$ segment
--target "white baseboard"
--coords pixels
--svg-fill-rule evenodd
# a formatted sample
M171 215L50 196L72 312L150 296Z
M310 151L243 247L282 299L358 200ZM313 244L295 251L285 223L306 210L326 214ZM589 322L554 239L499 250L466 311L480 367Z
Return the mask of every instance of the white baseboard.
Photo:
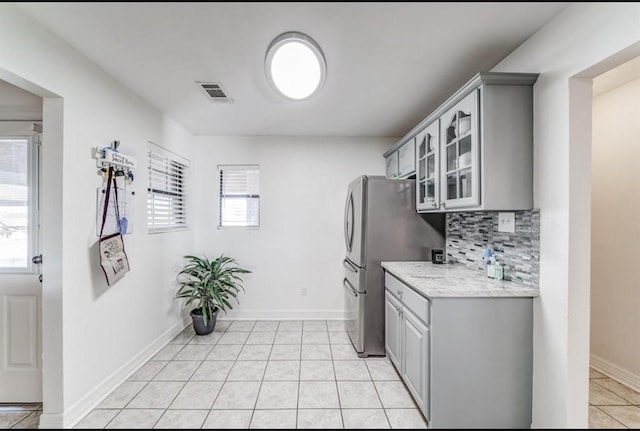
M218 316L218 320L346 320L346 310L238 310L231 310L226 313L222 312Z
M183 318L183 321L177 323L162 334L153 341L144 349L121 367L100 383L96 387L75 403L62 414L49 414L43 413L40 420L40 428L71 428L92 410L116 388L152 357L191 322L191 317L188 315Z
M39 429L58 429L63 428L64 422L63 418L63 414L57 413L59 414L51 414L43 413L39 419Z
M630 387L636 391L640 392L640 376L634 374L608 361L593 354L590 354L590 366L598 371L623 384Z

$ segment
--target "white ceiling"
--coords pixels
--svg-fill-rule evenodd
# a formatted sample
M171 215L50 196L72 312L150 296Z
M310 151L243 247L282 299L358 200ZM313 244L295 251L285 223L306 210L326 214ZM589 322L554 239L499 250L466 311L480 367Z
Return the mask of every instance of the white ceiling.
M489 70L564 8L568 3L537 3L20 3L21 7L129 87L197 135L306 135L329 136L402 136L477 72ZM305 32L319 43L325 54L328 68L326 84L320 94L306 101L292 102L277 96L266 81L263 62L267 47L273 38L283 32L292 30ZM234 101L230 104L215 104L207 100L195 81L219 82Z

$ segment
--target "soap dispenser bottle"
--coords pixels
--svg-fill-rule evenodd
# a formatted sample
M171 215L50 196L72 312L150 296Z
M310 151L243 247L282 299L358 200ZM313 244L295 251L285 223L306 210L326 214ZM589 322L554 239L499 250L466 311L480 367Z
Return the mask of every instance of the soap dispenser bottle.
M484 251L484 258L486 262L486 265L487 275L490 279L495 277L494 270L494 265L495 259L493 253L491 249L487 247Z
M504 278L504 267L500 262L496 262L494 265L494 279L497 280L503 280Z

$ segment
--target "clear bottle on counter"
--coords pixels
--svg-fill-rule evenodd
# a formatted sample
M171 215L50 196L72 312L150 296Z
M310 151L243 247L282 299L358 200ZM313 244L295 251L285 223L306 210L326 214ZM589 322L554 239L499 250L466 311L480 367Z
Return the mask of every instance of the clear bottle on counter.
M501 263L497 262L493 265L493 273L494 277L492 277L496 280L503 280L504 278L504 267Z

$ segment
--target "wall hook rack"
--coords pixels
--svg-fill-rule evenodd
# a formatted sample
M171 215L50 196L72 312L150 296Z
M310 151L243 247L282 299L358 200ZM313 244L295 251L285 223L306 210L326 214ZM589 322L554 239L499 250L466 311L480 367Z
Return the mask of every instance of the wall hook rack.
M113 167L117 176L124 175L128 182L132 182L134 177L133 170L137 165L136 158L119 152L120 140L113 140L108 147L94 147L94 153L93 157L96 159L97 167L101 169L97 173L103 175L107 172L109 167Z

